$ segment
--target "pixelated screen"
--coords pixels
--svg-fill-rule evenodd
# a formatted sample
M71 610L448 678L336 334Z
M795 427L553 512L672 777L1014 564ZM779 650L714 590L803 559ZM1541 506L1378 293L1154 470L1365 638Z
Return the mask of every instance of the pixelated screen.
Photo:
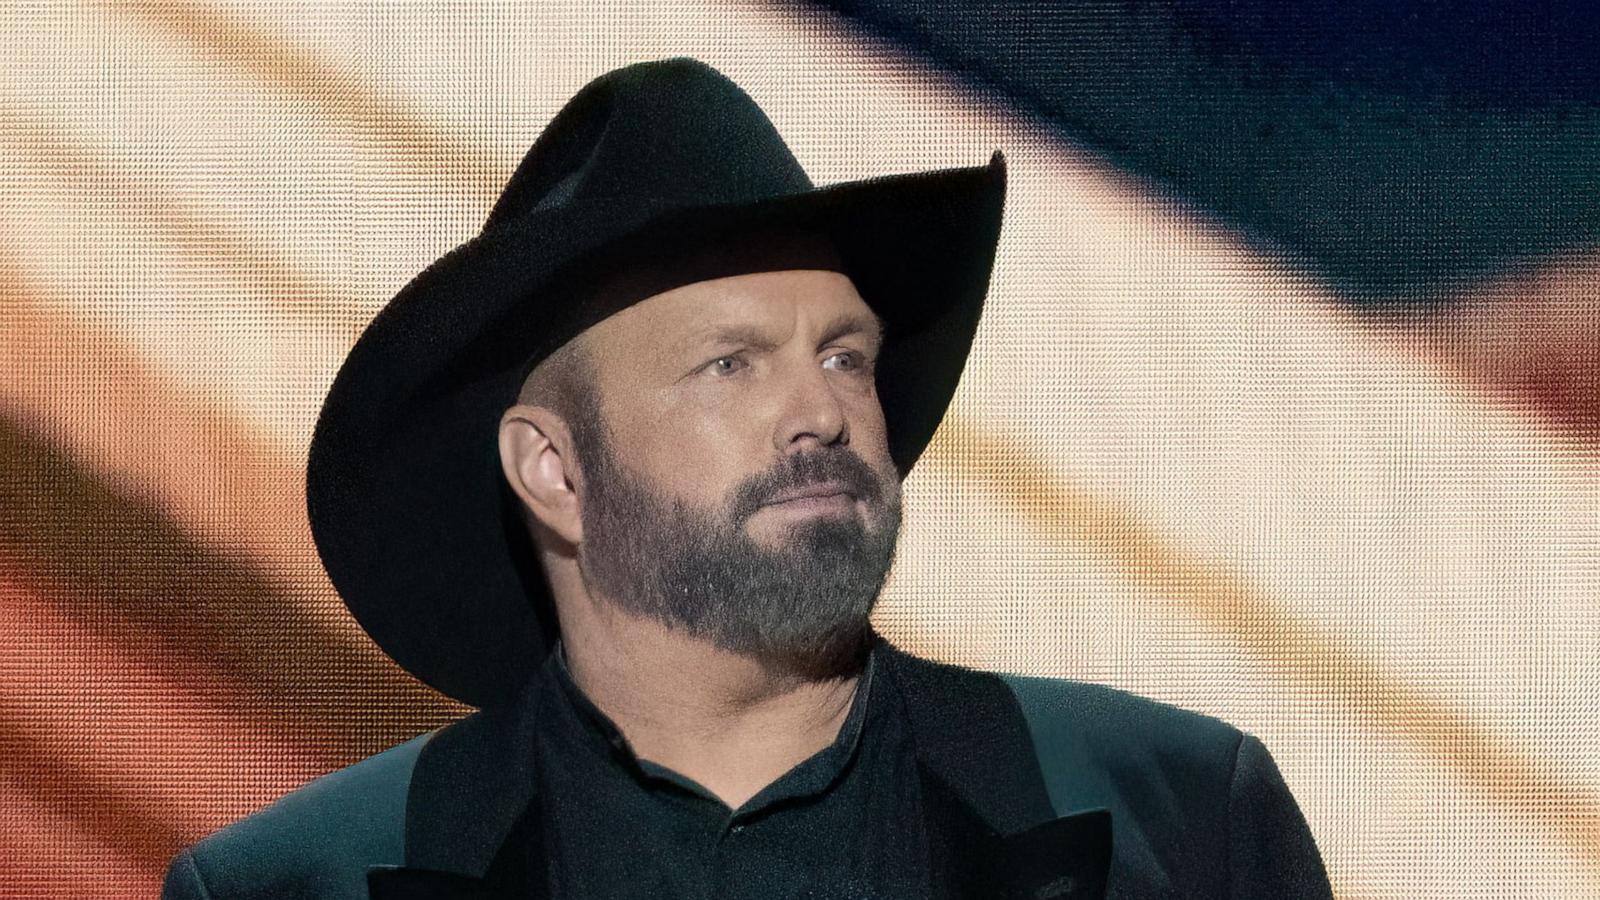
M711 63L755 97L818 185L1007 158L1010 192L986 311L955 402L907 484L900 554L874 621L909 651L980 668L1099 681L1222 718L1263 738L1302 806L1340 897L1579 897L1600 894L1600 127L1595 58L1557 5L1478 4L1469 16L1325 4L1278 12L1266 4L693 3L367 3L288 0L40 0L0 6L0 861L0 894L16 897L154 897L173 852L311 780L466 713L392 664L351 619L323 571L305 519L305 452L326 388L364 325L413 274L476 232L515 164L559 107L592 77L630 62L687 54Z

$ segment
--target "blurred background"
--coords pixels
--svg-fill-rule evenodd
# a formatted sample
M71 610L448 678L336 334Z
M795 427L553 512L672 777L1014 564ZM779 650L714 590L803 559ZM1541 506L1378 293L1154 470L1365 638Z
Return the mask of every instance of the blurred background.
M877 622L889 638L922 655L984 668L1096 680L1227 719L1266 741L1310 820L1340 897L1600 897L1600 27L1579 2L1061 2L415 2L259 0L10 0L0 11L0 895L153 897L172 852L312 779L466 713L383 658L348 615L323 574L304 519L304 453L323 393L364 324L411 275L477 230L509 172L554 112L594 75L638 60L690 54L718 67L755 96L818 184L984 161L999 147L1010 160L1010 194L988 308L961 389L937 439L907 483L907 531Z

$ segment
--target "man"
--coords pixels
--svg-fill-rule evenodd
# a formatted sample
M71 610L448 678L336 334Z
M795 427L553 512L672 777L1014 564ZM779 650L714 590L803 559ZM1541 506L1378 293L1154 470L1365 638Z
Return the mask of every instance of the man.
M382 648L417 676L479 712L314 782L179 854L167 872L166 897L1328 897L1327 879L1308 828L1262 744L1221 722L1118 692L1072 682L979 672L912 657L874 633L868 619L894 555L902 480L936 429L969 349L991 269L1004 190L1004 162L814 188L757 106L724 76L693 60L674 59L623 68L590 82L555 118L518 168L480 235L419 275L375 318L339 372L320 417L308 461L308 508L319 551L346 604Z

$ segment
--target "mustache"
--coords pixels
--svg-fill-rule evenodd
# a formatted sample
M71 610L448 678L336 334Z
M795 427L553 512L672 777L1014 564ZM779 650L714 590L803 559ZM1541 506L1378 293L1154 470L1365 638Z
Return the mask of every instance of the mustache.
M779 493L830 482L838 483L857 498L876 506L882 502L885 490L881 476L852 451L841 447L814 451L786 457L770 470L746 480L733 492L732 513L737 522L753 514Z

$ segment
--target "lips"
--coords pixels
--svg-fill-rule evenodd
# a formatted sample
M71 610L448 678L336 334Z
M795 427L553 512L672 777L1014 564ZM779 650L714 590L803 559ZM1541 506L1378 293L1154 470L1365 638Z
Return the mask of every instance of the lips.
M825 482L817 484L781 492L775 495L767 501L767 505L773 505L786 502L811 498L822 498L840 495L845 495L854 499L854 494L842 484L837 482Z

